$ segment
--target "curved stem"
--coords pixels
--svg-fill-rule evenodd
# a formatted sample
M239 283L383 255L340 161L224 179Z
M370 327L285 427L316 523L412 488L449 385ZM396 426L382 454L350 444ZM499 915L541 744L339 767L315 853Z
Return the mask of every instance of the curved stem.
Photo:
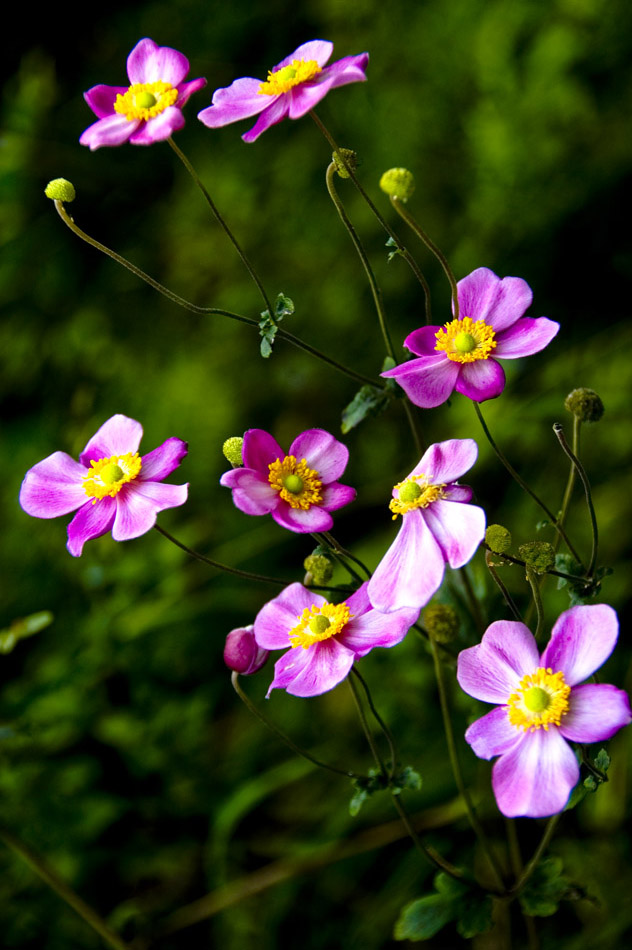
M560 510L558 521L564 526L566 518L574 487L577 469L571 460L568 478ZM580 439L581 421L577 416L573 416L573 439L572 450L574 455L579 457L579 445ZM554 550L557 552L559 545L560 538L557 534L554 543Z
M567 442L563 432L562 424L556 423L553 426L553 430L563 450L568 457L575 468L584 488L591 523L592 537L592 544L591 557L587 572L588 577L592 577L596 564L598 548L598 529L595 511L593 505L590 486L588 478L584 468L579 459L573 452Z
M115 950L130 950L129 945L122 940L107 924L104 919L73 890L42 857L35 852L12 831L0 826L0 839L12 850L22 858L31 869L111 947Z
M534 634L536 641L540 641L544 624L544 614L538 576L527 565L526 572L527 580L531 588L534 603L536 609L537 621L536 630Z
M571 574L553 569L548 569L542 573L542 577L549 575L559 577L569 581L582 582L586 582L586 577L578 575ZM502 560L518 566L527 567L526 562L507 553L497 554L484 542L481 543L484 547L495 556L501 558Z
M288 736L261 713L247 695L241 688L239 681L239 674L233 670L231 677L231 682L235 691L241 700L251 713L290 748L294 752L319 767L340 775L343 775L352 779L362 777L350 770L341 769L323 762L299 747Z
M352 693L357 712L368 744L379 772L388 780L388 774L383 760L376 744L365 714L356 686L351 677L347 677L347 681Z
M397 757L395 747L394 739L390 730L378 712L373 701L368 685L354 664L351 669L350 673L358 679L364 690L368 705L374 717L381 729L388 743L391 760L391 766L388 776L389 780L392 779L395 769Z
M517 607L506 586L495 569L492 559L492 553L487 549L485 556L485 562L489 572L502 594L515 619L519 622L523 622Z
M458 570L465 589L470 609L473 615L479 634L483 634L486 628L480 604L475 594L466 565Z
M362 561L346 549L328 532L322 532L322 536L330 547L337 553L351 560L362 569L369 579L372 575L371 572Z
M225 565L197 552L178 540L156 523L154 529L179 548L187 553L189 556L221 571L227 573L246 579L275 585L281 587L287 586L291 581L284 580L241 570L236 568Z
M548 822L542 838L533 856L516 882L508 893L508 897L516 897L523 888L534 872L537 866L549 844L558 823L561 817L561 813L551 817Z

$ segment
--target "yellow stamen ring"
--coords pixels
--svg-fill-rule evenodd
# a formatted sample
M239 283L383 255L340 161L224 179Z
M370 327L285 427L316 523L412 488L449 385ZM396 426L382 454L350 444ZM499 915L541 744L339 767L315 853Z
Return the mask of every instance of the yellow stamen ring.
M103 458L97 461L91 460L89 472L84 477L84 488L87 496L93 498L93 505L98 500L105 497L115 497L124 485L136 479L141 470L142 462L138 453L128 453L124 455Z
M163 81L150 82L131 85L124 94L118 94L114 106L114 111L119 114L125 115L128 121L148 120L160 114L167 108L175 103L178 97L178 89Z
M288 92L296 86L312 79L321 72L321 68L315 60L302 60L294 59L291 63L275 71L269 71L267 80L260 84L257 94L262 95L274 96Z
M565 683L563 672L553 673L551 668L538 668L535 673L525 675L521 680L516 692L511 695L507 702L508 716L511 724L526 731L543 728L547 732L550 724L560 726L561 718L569 712L569 696L572 688Z
M299 647L307 649L315 643L323 641L339 634L348 622L353 618L346 603L344 602L337 605L326 603L321 606L315 605L304 609L301 615L297 618L298 624L289 631L289 638L292 648Z
M454 320L447 324L435 334L437 342L435 346L435 351L443 351L450 360L461 363L468 363L488 358L491 352L496 346L495 331L481 319L475 322L468 317L462 319Z
M409 511L420 508L426 508L435 501L442 499L445 495L446 483L435 485L430 483L428 478L425 474L421 473L410 477L405 481L395 485L393 489L398 491L398 497L392 499L388 505L393 514L393 520Z
M277 459L269 465L268 482L292 508L297 509L307 510L313 505L319 505L322 501L322 484L317 471L309 468L305 459L299 461L293 456L286 456L282 459Z

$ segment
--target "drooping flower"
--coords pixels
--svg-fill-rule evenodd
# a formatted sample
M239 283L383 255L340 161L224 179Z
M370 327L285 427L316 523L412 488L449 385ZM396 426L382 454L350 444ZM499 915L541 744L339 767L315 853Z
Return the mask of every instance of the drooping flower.
M141 423L118 413L104 423L88 443L77 461L59 450L38 463L26 473L20 492L20 505L29 515L41 518L55 518L79 509L68 526L68 550L74 556L80 556L85 542L111 531L115 541L122 541L138 537L154 526L158 511L184 504L187 498L188 485L170 485L160 483L177 468L187 453L187 443L173 436L142 458L137 452L143 433Z
M275 664L275 676L268 690L283 688L293 695L303 697L318 695L331 689L345 678L356 660L367 655L375 647L390 647L400 642L417 618L418 610L405 609L385 615L374 609L369 602L366 582L343 603L332 604L299 583L293 583L262 608L255 619L254 631L258 646L271 650L290 648Z
M513 621L497 621L488 628L480 644L462 651L459 655L457 677L461 688L476 699L500 705L468 727L465 737L478 757L488 759L499 756L492 770L492 784L499 810L508 817L546 817L562 811L579 777L578 761L567 741L587 744L606 740L632 720L629 701L625 692L611 685L593 683L579 684L597 670L611 654L617 641L618 625L616 614L608 605L575 606L561 614L554 626L550 640L541 657L533 636L524 624Z
M446 562L453 568L463 567L472 557L485 534L485 513L480 507L467 504L472 498L472 489L457 483L457 479L472 467L478 455L477 443L471 439L455 439L431 445L418 464L404 481L394 486L390 506L394 520L401 514L402 523L399 533L373 574L368 589L370 601L379 610L387 612L406 607L422 608L442 584Z
M212 96L212 105L198 113L198 117L207 127L216 128L262 113L256 123L242 138L247 143L253 142L266 130L289 115L290 119L298 119L308 112L335 87L366 80L365 70L368 62L368 53L344 57L329 66L325 66L333 51L333 43L322 40L315 40L303 44L270 71L265 81L248 77L236 79L229 87L217 89Z
M233 629L226 638L223 656L225 664L232 670L242 675L250 675L259 671L267 662L269 651L259 647L255 639L253 625L247 625L246 627Z
M544 317L536 318L522 317L532 303L532 292L525 280L515 277L500 278L487 268L476 269L456 285L460 317L442 326L426 326L412 332L404 341L404 346L418 357L386 371L380 375L395 379L413 403L423 408L433 408L445 402L455 390L476 402L481 402L499 396L505 387L505 374L497 359L514 359L534 354L545 348L559 330L559 324Z
M183 81L189 70L189 62L183 54L169 47L159 47L152 39L144 38L137 43L127 58L127 71L130 83L129 87L98 85L84 93L84 98L99 120L84 131L79 141L93 150L106 146L118 146L128 141L132 144L147 145L167 139L185 124L182 108L191 95L206 85L206 79L200 78L187 82Z
M300 533L328 531L334 525L330 513L355 500L356 490L335 480L344 472L348 459L348 449L328 432L320 429L306 430L293 441L287 456L271 435L260 429L250 429L245 433L242 450L244 466L227 472L219 479L222 485L231 489L234 504L245 513L251 515L271 514L275 521L284 528Z

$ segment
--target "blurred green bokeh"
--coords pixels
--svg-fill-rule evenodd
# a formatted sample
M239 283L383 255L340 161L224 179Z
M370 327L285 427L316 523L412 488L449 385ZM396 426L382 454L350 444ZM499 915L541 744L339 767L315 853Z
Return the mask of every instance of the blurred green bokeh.
M401 906L429 888L432 874L403 839L380 846L370 830L395 818L388 801L376 798L351 820L346 782L297 760L239 704L221 659L225 634L251 619L276 589L240 582L191 560L155 532L118 546L109 536L88 543L81 560L66 553L64 520L32 521L16 504L21 479L30 466L59 448L76 456L103 421L119 411L143 422L145 452L174 434L188 441L190 454L171 481L191 483L188 505L161 514L159 523L188 545L232 566L297 580L312 541L238 512L220 485L223 440L253 426L268 429L285 445L310 426L339 432L340 414L358 386L279 340L270 361L259 358L257 334L242 324L181 311L67 231L42 193L49 178L68 177L78 190L70 211L81 227L193 302L258 316L263 304L240 262L167 144L87 151L76 140L93 118L80 93L98 83L125 84L125 56L142 35L183 51L209 85L186 106L187 124L177 138L273 294L283 291L296 302L287 329L368 376L378 373L384 356L368 286L323 185L330 152L311 119L283 122L248 147L240 139L247 122L212 132L195 120L215 89L242 75L260 76L307 38L331 38L337 57L369 50L369 82L334 91L317 110L340 144L358 151L362 183L417 257L431 285L435 322L448 320L450 291L437 264L398 221L376 184L386 167L407 166L418 182L408 207L447 254L458 278L480 266L526 278L534 290L533 314L561 322L559 337L540 355L505 366L509 383L501 399L482 406L493 432L522 475L557 509L568 470L550 426L571 423L562 400L576 385L597 389L607 408L602 423L583 429L582 456L592 481L601 534L600 562L615 567L599 598L621 610L629 588L627 530L632 512L629 472L630 233L626 213L632 165L632 7L623 0L354 0L166 3L114 4L69 23L63 18L25 24L8 59L0 149L1 400L2 628L38 612L51 611L55 622L1 656L0 795L2 822L40 851L127 938L155 935L177 908L221 887L213 916L155 942L160 949L309 947L384 948ZM613 739L611 781L563 820L552 850L565 859L568 876L589 894L540 924L544 946L618 948L632 935L630 845L624 830L630 815L629 734ZM473 861L474 839L453 800L456 794L436 720L436 696L429 655L410 636L398 649L374 653L362 663L380 709L398 738L402 760L421 770L425 785L408 800L435 827L430 839L453 861ZM335 518L337 538L374 567L392 536L389 490L417 461L399 404L344 437L352 455L344 480L358 488L358 501ZM0 850L0 928L6 948L61 950L102 946L98 938L8 851ZM450 405L419 414L425 441L471 436L480 441L480 460L468 479L491 521L508 525L517 543L550 536L536 507L508 480L481 436L471 405L457 397ZM302 745L335 764L365 772L370 765L346 685L307 702L274 692L264 710ZM338 190L374 264L396 346L423 321L423 297L402 259L387 262L386 235L347 181ZM499 839L505 834L489 805L489 769L461 745L463 763ZM489 621L505 615L478 557L470 569ZM577 490L569 528L583 553L591 543L585 507ZM630 652L621 644L603 679L631 688ZM568 596L545 587L547 623L568 606ZM506 581L523 607L529 596L520 571L506 571ZM454 692L457 731L473 716L472 702ZM271 675L269 667L244 687L261 704ZM464 944L450 927L428 943L438 949ZM517 823L527 856L533 847L533 821ZM453 575L441 596L460 598L459 580ZM515 919L515 947L527 946L523 924ZM471 620L464 616L463 644L472 642Z

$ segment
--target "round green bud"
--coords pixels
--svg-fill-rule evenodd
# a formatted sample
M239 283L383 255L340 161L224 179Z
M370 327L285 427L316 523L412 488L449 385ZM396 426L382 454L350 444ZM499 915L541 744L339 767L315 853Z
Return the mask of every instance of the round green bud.
M226 459L229 461L234 469L243 465L242 449L244 441L242 437L232 437L225 440L222 447L222 451Z
M491 551L497 554L502 554L510 549L512 542L512 537L510 531L502 525L492 524L487 527L485 535L485 541Z
M304 560L303 565L308 574L310 581L318 585L326 585L331 581L334 569L331 560L326 556L322 554L311 554ZM307 578L305 582L307 586Z
M63 178L59 178L49 181L45 189L45 195L52 200L57 200L68 203L72 202L76 196L75 188L71 182Z
M358 166L357 154L353 150L345 148L341 148L332 154L332 160L336 167L336 170L339 176L344 179L349 179L350 175L348 169L349 167L353 172Z
M539 541L533 541L522 544L518 549L519 557L525 561L526 566L536 573L544 573L554 567L555 563L555 551L553 547L549 542Z
M391 168L382 174L379 184L380 188L388 195L405 202L411 197L415 189L415 183L413 174L407 168Z
M564 404L565 409L574 415L582 422L596 422L600 420L604 413L604 406L602 401L598 394L593 390L588 388L577 388L570 393L566 398Z
M459 631L460 625L460 621L457 613L454 608L446 604L436 603L427 607L423 612L423 623L431 638L440 643L448 643L454 640Z

